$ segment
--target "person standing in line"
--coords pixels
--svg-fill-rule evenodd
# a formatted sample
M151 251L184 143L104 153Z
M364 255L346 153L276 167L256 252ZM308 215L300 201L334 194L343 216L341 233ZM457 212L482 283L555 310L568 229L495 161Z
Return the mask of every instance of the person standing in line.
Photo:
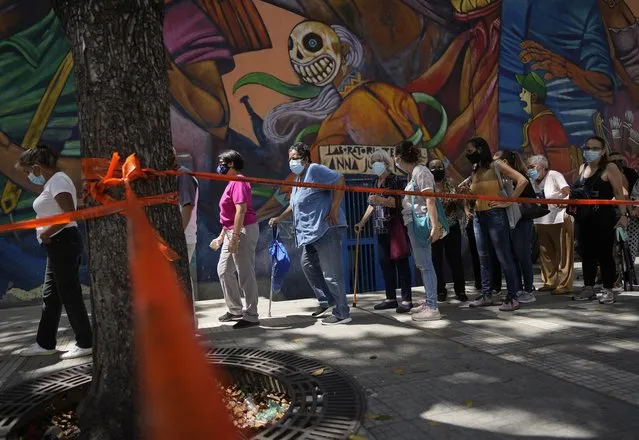
M255 255L259 232L256 215L252 206L251 183L239 181L229 181L220 199L219 205L222 230L219 237L213 240L210 245L213 250L221 249L217 270L228 311L218 319L222 322L238 321L233 325L233 329L241 329L260 325L257 308L258 302L258 288L255 273ZM238 151L228 150L219 155L218 159L217 174L242 177L241 172L245 162ZM246 306L243 311L242 296L245 298Z
M470 303L470 307L484 307L493 305L492 289L493 283L493 262L490 249L492 245L505 277L507 286L507 298L498 310L505 311L513 311L520 308L517 296L519 284L511 245L509 220L506 209L510 207L510 202L491 201L477 200L475 206L474 229L480 261L482 286L482 293L480 297ZM473 172L469 187L465 185L461 190L468 190L471 194L495 197L499 197L502 192L499 175L512 179L516 184L511 197L519 197L528 182L526 178L502 161L494 161L488 143L482 137L475 137L468 142L466 150L466 157L473 166Z
M317 317L322 315L333 305L332 314L322 320L322 325L337 325L351 322L350 310L347 303L344 267L342 256L342 246L346 229L346 219L342 205L344 192L304 187L293 187L289 206L279 216L269 220L269 226L273 227L292 215L295 229L297 246L302 248L301 264L305 275L319 302L319 306L311 316ZM296 176L296 182L336 185L344 185L344 176L322 165L311 163L310 149L306 144L297 143L289 148L289 167Z
M603 283L603 289L599 302L603 304L614 304L615 296L613 292L616 270L613 252L615 237L615 227L619 226L625 229L628 225L627 206L596 205L594 206L581 206L576 209L575 218L578 225L578 240L581 248L584 284L583 290L573 295L573 299L579 301L587 301L597 298L594 288L597 274L597 266L599 266ZM608 200L625 200L623 184L623 175L615 164L609 162L605 140L598 136L594 136L587 139L584 145L584 158L587 163L581 166L578 179L573 190L576 194L580 189L588 199Z
M511 241L516 262L516 267L519 281L518 296L518 301L522 304L534 303L536 299L533 282L534 277L533 273L532 250L534 227L533 219L522 217L517 223L514 229L511 229ZM527 168L518 152L512 151L497 151L494 156L494 161L502 161L527 179L524 189L520 196L524 198L537 198L532 184L527 176Z
M565 206L548 204L548 208L550 212L545 216L534 220L536 227L540 248L541 274L543 285L538 292L550 292L554 295L562 295L571 293L573 284L574 248L574 235L573 219L566 214ZM528 158L528 175L539 198L547 199L568 199L570 192L570 187L562 174L554 170L550 170L548 161L544 155L538 155Z
M463 202L458 199L442 199L449 226L449 232L445 237L432 244L433 261L437 278L437 287L438 301L446 302L448 295L443 269L444 253L452 274L455 295L458 300L464 302L468 301L465 291L465 278L461 252L462 236L460 218ZM428 163L428 167L433 175L435 183L435 193L455 194L456 190L446 175L446 171L443 162L438 159L433 159Z
M437 279L432 257L432 245L444 236L444 232L440 226L440 221L437 206L437 199L430 197L405 196L403 200L403 208L402 213L404 222L407 227L413 256L416 266L421 272L424 285L425 295L423 304L411 310L413 321L431 321L441 319L437 301ZM406 191L427 192L434 192L435 186L434 178L428 167L420 164L420 149L409 141L405 141L397 146L395 152L395 162L397 167L409 175L409 182L405 189ZM417 217L428 215L433 226L430 230L430 235L426 241L417 236L415 221Z
M181 173L178 177L178 200L187 248L188 261L190 266L196 249L197 243L197 207L199 196L199 191L197 179L189 174L191 170L183 166L179 166L177 170ZM197 316L195 310L195 293L193 280L191 277L191 290L192 294L190 300L192 307L195 326L197 329L198 325Z
M401 214L401 197L391 196L371 195L368 200L369 205L360 222L355 225L355 230L358 234L372 216L377 238L379 262L382 270L386 291L386 299L374 306L374 310L396 309L396 313L407 313L413 308L412 299L411 274L409 263L409 252L396 259L392 259L391 244L394 239L398 243L407 242L406 233ZM405 179L391 172L394 165L390 156L385 150L378 150L370 156L373 173L377 175L376 188L392 190L403 190L406 185ZM401 290L402 302L398 305L396 288L398 274ZM402 234L402 238L395 236Z
M47 252L47 263L43 291L43 308L35 343L21 352L22 356L52 355L56 353L56 338L63 305L76 338L76 346L61 355L61 359L70 359L88 356L92 354L93 333L83 297L79 274L81 254L83 249L83 241L77 223L74 221L69 223L36 228L37 240ZM27 174L29 181L42 189L33 203L33 208L38 219L75 211L77 207L77 191L69 176L57 168L58 155L48 146L41 145L23 152L15 166Z

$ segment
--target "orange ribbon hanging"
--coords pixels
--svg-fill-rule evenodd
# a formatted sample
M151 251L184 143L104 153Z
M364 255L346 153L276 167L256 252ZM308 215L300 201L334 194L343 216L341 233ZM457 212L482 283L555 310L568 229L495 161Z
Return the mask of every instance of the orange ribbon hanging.
M155 175L162 174L151 170L143 169L136 155L132 154L128 156L121 168L121 177L115 177L116 171L119 167L120 161L120 155L116 152L114 152L108 166L106 174L96 182L89 182L87 188L87 195L102 205L107 206L118 202L106 193L107 189L125 184L127 187L135 180L151 175ZM165 258L170 261L176 261L179 257L177 253L169 247L165 240L160 235L157 230L153 229L156 239L157 244ZM96 177L93 171L89 171L90 167L94 167L102 163L97 160L86 161L88 162L83 161L83 168L91 176ZM160 201L163 198L165 202L170 202L172 195L158 195Z
M136 338L142 409L145 413L143 419L146 423L145 437L154 440L174 440L178 439L201 440L217 439L232 440L238 438L214 378L219 377L214 366L208 364L195 338L185 295L180 287L175 270L157 249L154 231L130 187L129 182L125 179L126 189L130 269L133 293Z

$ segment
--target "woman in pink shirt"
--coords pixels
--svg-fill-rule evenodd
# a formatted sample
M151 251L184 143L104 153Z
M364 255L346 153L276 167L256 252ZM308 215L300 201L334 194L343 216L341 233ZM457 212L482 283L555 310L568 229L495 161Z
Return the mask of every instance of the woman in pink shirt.
M222 322L237 321L233 328L237 329L246 328L259 325L257 308L258 298L258 291L255 273L255 254L259 231L256 215L252 207L252 199L251 186L248 182L230 181L221 197L219 204L222 230L220 236L211 242L211 249L216 250L221 249L217 270L228 311L218 319ZM218 160L217 173L222 175L239 176L244 162L242 157L237 151L229 150L219 155ZM243 310L242 297L243 292L247 306Z

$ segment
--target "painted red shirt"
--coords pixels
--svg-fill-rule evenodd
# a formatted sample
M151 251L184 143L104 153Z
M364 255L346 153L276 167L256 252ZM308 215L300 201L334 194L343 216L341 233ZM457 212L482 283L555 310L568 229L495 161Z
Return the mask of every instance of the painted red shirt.
M550 168L565 175L569 175L572 170L572 165L570 155L570 142L566 133L561 123L553 113L549 110L545 110L540 113L528 121L524 126L524 141L523 148L526 153L533 155L544 155L548 159Z

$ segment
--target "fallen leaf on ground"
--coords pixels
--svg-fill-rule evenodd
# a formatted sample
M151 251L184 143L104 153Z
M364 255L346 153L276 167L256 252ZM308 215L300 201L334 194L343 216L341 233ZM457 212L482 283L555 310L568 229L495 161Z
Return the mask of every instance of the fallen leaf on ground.
M368 358L372 360L377 359L377 356L375 355L373 355Z
M391 371L396 375L401 376L405 374L404 369L400 368L398 368Z
M358 435L354 435L352 434L348 436L347 440L367 440L367 437L362 436Z
M394 419L391 416L378 414L367 413L365 417L369 420L376 420L381 421L390 420Z
M316 377L319 376L323 375L325 371L325 368L321 368L312 372L311 375Z
M292 342L295 343L299 343L304 339L302 338L295 338L297 339L293 339Z
M473 405L473 404L472 400L466 400L464 403L467 408L471 408Z
M429 421L427 422L429 426L434 427L440 426L440 423L435 421Z

